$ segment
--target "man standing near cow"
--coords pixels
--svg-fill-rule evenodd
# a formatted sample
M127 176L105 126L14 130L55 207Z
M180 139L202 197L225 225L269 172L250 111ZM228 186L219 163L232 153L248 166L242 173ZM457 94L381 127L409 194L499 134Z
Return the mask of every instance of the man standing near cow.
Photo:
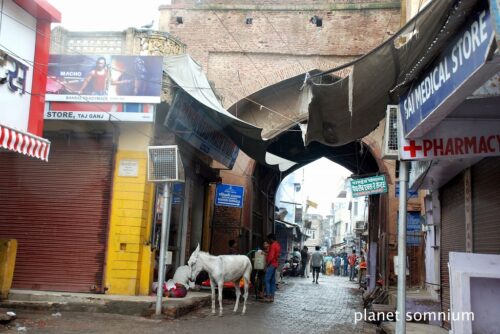
M266 296L264 299L265 302L273 302L276 289L276 271L278 267L278 261L281 250L281 245L276 241L276 236L272 233L267 236L269 243L269 249L266 260L265 284L266 288Z

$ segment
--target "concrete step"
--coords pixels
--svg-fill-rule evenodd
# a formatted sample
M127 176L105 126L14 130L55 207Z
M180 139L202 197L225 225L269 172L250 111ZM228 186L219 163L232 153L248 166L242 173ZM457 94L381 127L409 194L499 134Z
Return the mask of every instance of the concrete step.
M154 314L155 309L156 297L152 296L129 296L109 295L87 294L41 291L15 290L11 290L8 300L0 301L0 308L13 309L48 310L55 312L92 312L109 313L125 315L144 316L150 316ZM210 293L190 291L185 298L163 298L163 315L167 318L177 318L210 303Z

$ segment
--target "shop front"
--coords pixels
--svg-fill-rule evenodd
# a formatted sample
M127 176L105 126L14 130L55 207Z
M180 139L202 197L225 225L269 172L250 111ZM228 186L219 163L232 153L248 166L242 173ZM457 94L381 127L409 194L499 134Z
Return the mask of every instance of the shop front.
M411 161L410 188L428 190L423 227L426 237L426 269L432 272L426 274L426 288L440 295L442 312L472 311L479 314L483 310L482 306L474 305L473 309L457 309L459 304L451 298L457 283L450 280L450 256L451 252L500 254L500 230L496 219L500 205L500 192L497 188L500 180L500 114L498 110L500 95L498 88L499 57L495 34L496 29L494 12L486 2L477 2L467 17L466 24L449 40L441 56L428 66L426 72L421 73L420 78L400 100L400 119L399 146L401 159ZM454 324L452 320L446 318L444 326L455 331L458 326L477 332L477 322ZM496 1L490 1L493 7ZM481 293L476 287L475 293Z

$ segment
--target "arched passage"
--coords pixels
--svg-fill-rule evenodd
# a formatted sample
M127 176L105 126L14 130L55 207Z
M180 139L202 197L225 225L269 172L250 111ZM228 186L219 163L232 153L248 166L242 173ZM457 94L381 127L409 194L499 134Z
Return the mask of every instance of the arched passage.
M254 231L252 242L254 248L262 244L267 233L276 231L274 214L276 207L276 194L281 181L288 175L318 159L323 157L349 170L353 176L365 176L379 174L386 174L388 182L390 178L387 169L372 147L376 143L370 137L344 145L336 147L327 146L316 142L304 147L298 127L292 127L288 131L284 131L280 134L281 138L269 147L269 151L298 163L284 173L256 162L253 175L254 185L252 194L254 206L252 212ZM368 196L367 209L368 207L366 234L366 244L371 246L370 258L372 274L386 278L388 277L388 241L385 236L386 235L388 211L388 194Z

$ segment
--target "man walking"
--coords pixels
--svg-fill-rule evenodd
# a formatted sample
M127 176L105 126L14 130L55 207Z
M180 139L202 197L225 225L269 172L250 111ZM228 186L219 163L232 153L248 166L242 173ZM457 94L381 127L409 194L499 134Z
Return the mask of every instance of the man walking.
M335 269L334 274L338 276L340 276L340 274L341 258L339 254L337 254L334 261L335 265L334 267Z
M278 261L281 250L280 244L276 240L276 236L272 233L267 236L270 244L266 260L267 267L265 274L266 297L264 299L265 302L273 302L276 289L276 270L278 267Z
M348 260L347 253L343 253L342 257L343 261L343 269L344 267L343 272L344 270L343 275L343 276L347 276L349 275L348 270Z
M309 274L307 269L309 257L308 251L308 247L307 246L303 246L303 248L301 251L301 277L305 277L309 278Z
M313 283L319 284L318 281L319 273L321 269L321 266L323 262L323 256L320 252L320 246L315 246L315 251L312 255L311 262L312 262L313 274L312 272L313 279Z

